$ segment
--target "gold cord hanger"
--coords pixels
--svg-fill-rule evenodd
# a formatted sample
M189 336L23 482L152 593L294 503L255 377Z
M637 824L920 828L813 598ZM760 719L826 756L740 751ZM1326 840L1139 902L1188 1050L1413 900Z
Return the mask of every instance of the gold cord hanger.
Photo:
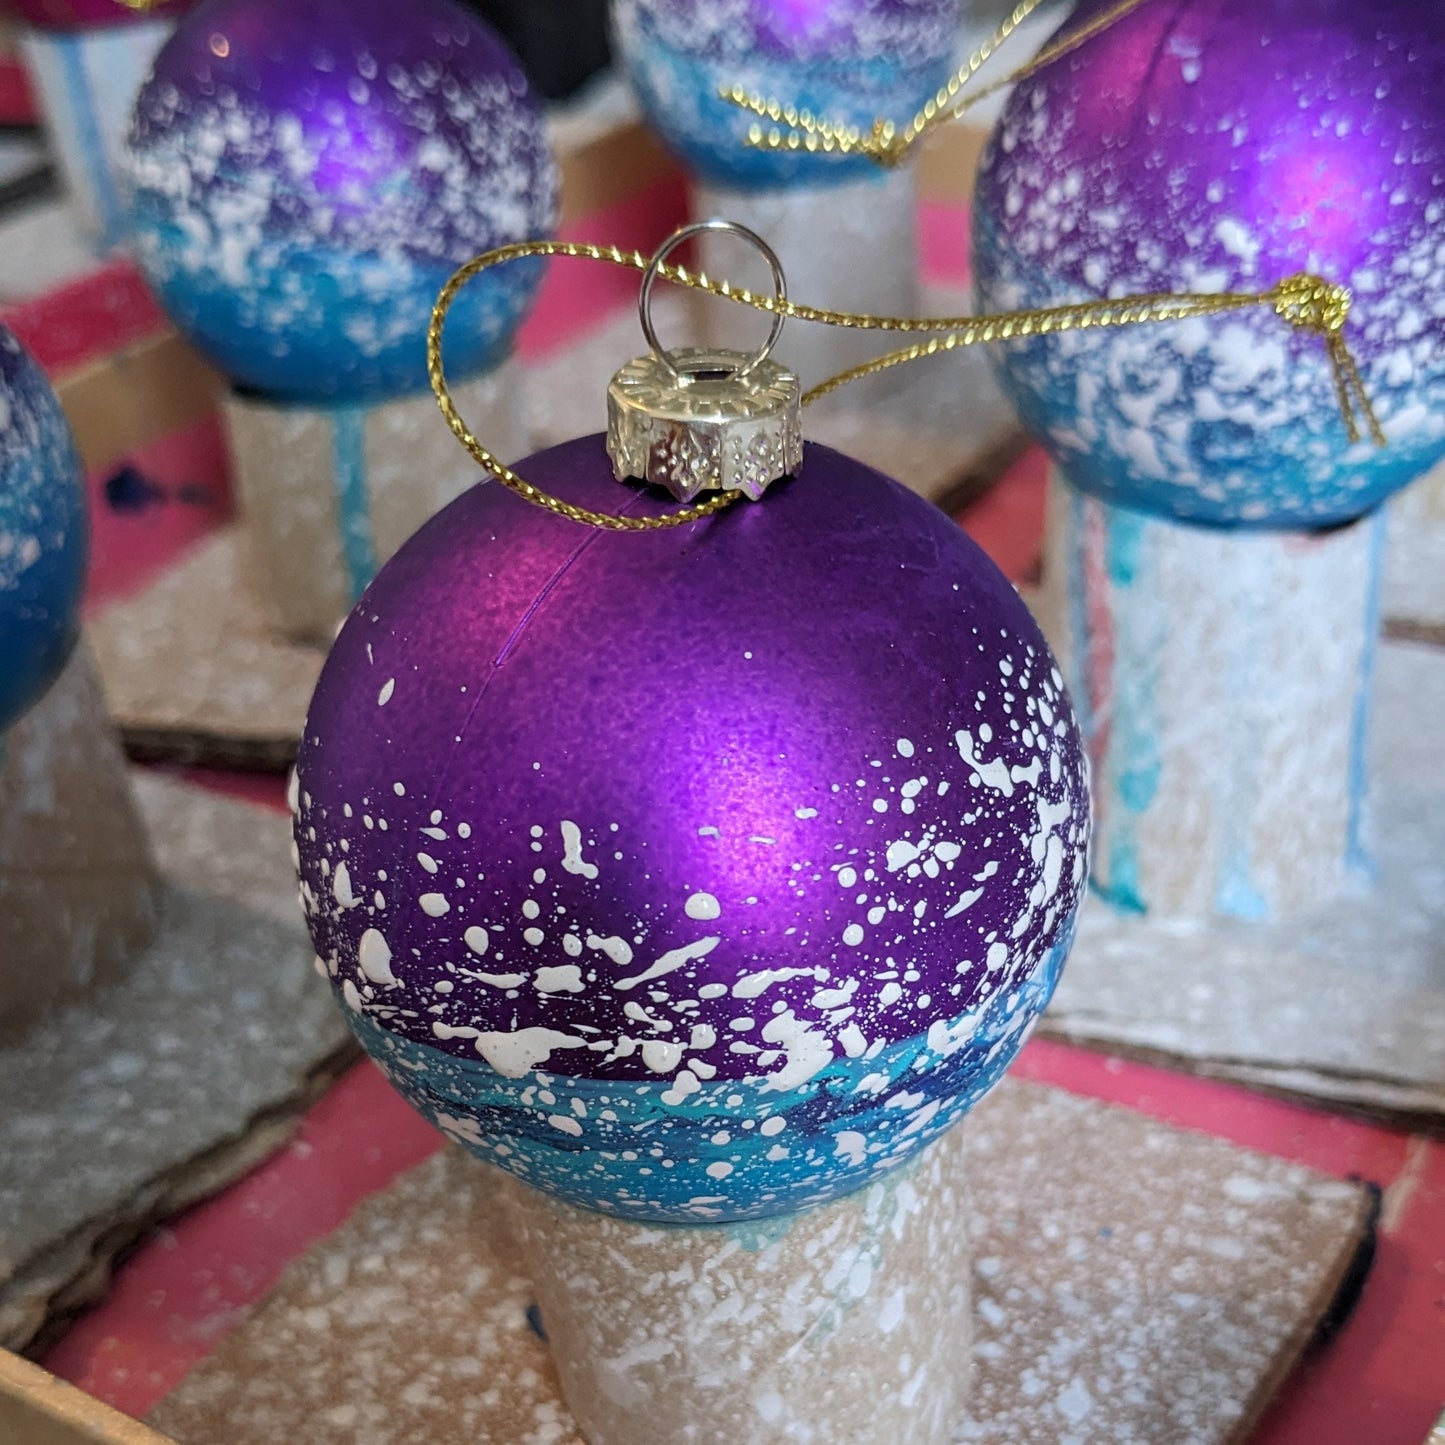
M663 260L678 238L674 235L651 259L639 252L576 242L528 241L493 249L460 267L446 283L434 307L427 335L427 372L442 413L458 441L488 474L533 504L574 521L610 530L648 531L695 521L717 512L745 495L739 490L721 491L707 500L658 517L625 517L576 506L537 488L495 457L473 433L454 405L440 356L446 316L459 290L486 269L529 257L565 257L616 265L642 273L649 297L653 277L758 309L773 316L850 328L930 334L927 339L847 370L813 387L802 399L804 406L857 379L909 362L982 343L1072 331L1210 316L1265 305L1289 325L1324 339L1332 367L1339 406L1352 444L1361 438L1361 418L1377 446L1386 442L1344 335L1352 295L1346 288L1308 273L1298 273L1263 291L1226 293L1162 293L1092 301L991 315L926 318L873 316L816 308L788 300L783 293L766 297Z
M1043 48L1032 60L983 87L960 96L976 74L1044 0L1022 0L992 35L900 131L893 120L879 117L870 129L827 119L736 85L722 88L720 97L761 118L749 127L746 144L757 149L843 156L862 155L887 169L900 165L919 141L942 124L961 117L971 106L1027 77L1079 47L1141 5L1146 0L1120 0L1076 30Z

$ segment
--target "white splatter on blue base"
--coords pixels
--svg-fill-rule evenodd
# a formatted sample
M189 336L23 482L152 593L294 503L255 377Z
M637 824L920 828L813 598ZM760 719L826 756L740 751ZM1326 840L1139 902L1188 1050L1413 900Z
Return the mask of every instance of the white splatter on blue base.
M802 14L790 17L787 6L719 0L622 0L612 8L616 43L648 118L697 176L738 190L775 189L795 184L823 186L878 173L875 163L865 158L766 150L747 144L748 129L759 118L722 98L721 92L735 86L825 119L857 126L866 133L882 118L904 127L949 78L958 7L950 0L836 0L830 8L814 7L812 35Z
M704 1081L686 1099L677 1097L673 1081L595 1080L536 1070L511 1080L485 1064L410 1041L349 1010L348 1021L367 1051L411 1104L481 1159L500 1165L532 1186L580 1206L642 1221L710 1223L764 1218L832 1200L874 1180L942 1134L999 1081L1053 993L1072 939L1072 929L1017 992L998 992L981 1012L888 1047L869 1059L837 1058L806 1084L787 1093L768 1089L766 1077Z

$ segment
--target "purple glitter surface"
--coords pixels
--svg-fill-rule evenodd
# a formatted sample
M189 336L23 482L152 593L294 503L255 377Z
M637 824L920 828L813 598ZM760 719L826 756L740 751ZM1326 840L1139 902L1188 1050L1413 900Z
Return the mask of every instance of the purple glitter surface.
M297 764L297 833L304 893L319 956L348 1004L394 1034L475 1060L483 1036L588 1038L548 1067L591 1078L655 1078L658 1048L688 1034L706 1078L757 1077L771 1066L739 1016L786 1017L812 1039L811 1050L774 1049L784 1072L923 1034L1026 985L1069 935L1084 876L1088 800L1077 728L1047 646L1011 585L947 517L888 478L814 445L799 477L700 524L630 535L585 528L528 506L496 484L475 488L428 523L381 572L341 632L316 691ZM613 482L600 436L553 448L519 467L532 481L584 505L637 515L662 510L652 498Z
M514 55L495 32L449 0L425 0L420 7L390 0L206 0L162 50L136 115L132 147L144 152L153 130L174 127L208 102L219 102L219 113L284 117L298 128L296 138L274 138L276 179L268 200L282 215L292 205L296 226L316 225L307 196L324 197L333 241L354 232L360 244L376 245L378 228L398 197L420 191L428 204L425 222L385 240L396 249L424 260L470 256L485 233L479 226L466 192L510 185L519 225L528 219L527 199L512 177L534 177L550 170L539 106ZM483 85L529 122L513 126L505 152L480 155L475 130L480 107L476 88ZM207 178L193 165L194 185L207 190L236 185L225 166ZM454 157L465 157L465 175L459 175Z

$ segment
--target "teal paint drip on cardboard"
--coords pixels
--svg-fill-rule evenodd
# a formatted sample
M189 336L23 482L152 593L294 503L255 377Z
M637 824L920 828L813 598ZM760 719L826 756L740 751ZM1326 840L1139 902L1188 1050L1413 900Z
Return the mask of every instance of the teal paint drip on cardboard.
M1381 596L1386 536L1385 509L1379 508L1361 524L1370 528L1365 628L1358 686L1354 704L1349 750L1349 796L1346 845L1346 866L1372 881L1378 871L1365 841L1369 742L1378 640L1381 626Z
M339 530L352 603L358 600L375 574L377 565L370 513L370 503L365 452L367 407L361 404L336 406L332 412L333 466L336 489Z
M1274 566L1276 550L1259 539L1241 538L1235 544L1232 572L1234 601L1242 620L1229 634L1214 687L1218 699L1216 728L1230 727L1231 741L1226 745L1221 735L1215 745L1226 749L1227 766L1214 775L1209 797L1215 832L1212 887L1213 907L1221 916L1260 923L1273 915L1276 906L1263 886L1254 850L1258 794L1265 781L1257 775L1260 762L1249 722L1251 701L1268 695L1272 681L1249 619L1269 617L1278 607L1279 579ZM1201 871L1212 860L1200 859Z
M1139 914L1147 911L1140 856L1140 821L1155 801L1162 773L1157 712L1158 675L1166 638L1156 608L1150 606L1138 585L1145 570L1147 535L1150 519L1121 507L1104 507L1105 536L1104 554L1110 592L1110 610L1115 626L1115 656L1112 689L1111 757L1105 762L1106 786L1112 775L1112 825L1109 833L1108 886L1100 892L1114 907Z

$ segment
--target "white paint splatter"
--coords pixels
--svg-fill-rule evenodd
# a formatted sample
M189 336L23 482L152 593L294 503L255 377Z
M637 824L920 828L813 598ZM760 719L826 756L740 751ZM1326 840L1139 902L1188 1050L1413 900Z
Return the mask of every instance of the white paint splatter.
M400 982L394 975L391 968L392 953L387 940L377 929L369 928L363 934L358 945L358 964L365 977L376 985L390 988L399 986Z
M340 907L347 909L355 907L360 901L352 889L348 865L344 859L337 864L332 883L333 896Z
M549 994L561 992L572 993L580 993L586 990L577 965L560 965L538 969L534 979L535 986L540 992Z
M689 963L708 956L721 940L719 936L709 936L695 942L666 952L641 974L615 981L613 987L620 991L629 990L644 982L669 974Z
M597 877L599 871L597 865L587 862L582 856L583 841L581 831L577 824L569 820L563 820L560 825L564 848L562 866L568 872L591 880Z
M532 1027L512 1032L478 1032L474 1047L490 1066L505 1077L517 1079L547 1061L553 1051L586 1047L586 1039L544 1027Z
M587 948L601 951L615 963L624 968L632 962L633 952L631 945L624 939L618 936L602 937L591 933L586 939Z
M709 921L717 919L721 912L719 900L712 893L700 891L692 894L685 903L684 910L688 917L700 921Z

